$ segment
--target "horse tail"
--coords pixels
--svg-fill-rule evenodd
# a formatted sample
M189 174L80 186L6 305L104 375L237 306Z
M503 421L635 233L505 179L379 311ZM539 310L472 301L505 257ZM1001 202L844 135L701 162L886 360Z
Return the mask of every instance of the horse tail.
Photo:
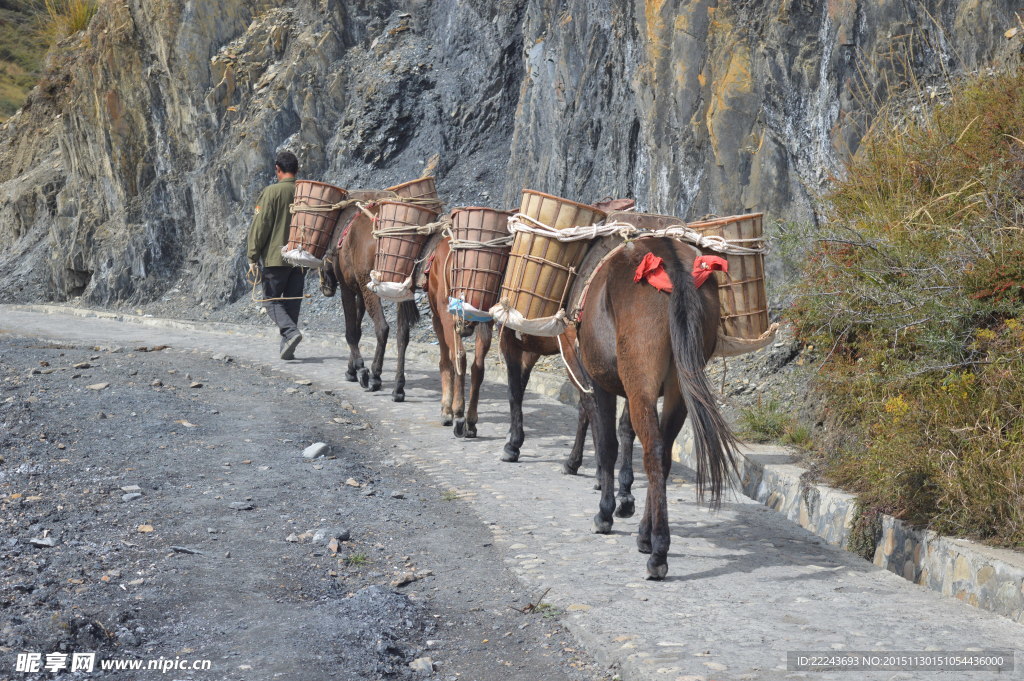
M703 501L705 486L710 482L711 506L719 507L724 483L730 471L735 469L735 451L738 443L728 424L717 408L715 396L705 373L706 358L704 352L704 301L697 289L691 276L676 257L674 266L667 267L674 288L670 298L669 326L672 350L681 394L690 419L694 435L698 500Z
M405 319L411 327L420 321L421 315L419 309L414 300L407 300L399 303L398 308L399 315Z

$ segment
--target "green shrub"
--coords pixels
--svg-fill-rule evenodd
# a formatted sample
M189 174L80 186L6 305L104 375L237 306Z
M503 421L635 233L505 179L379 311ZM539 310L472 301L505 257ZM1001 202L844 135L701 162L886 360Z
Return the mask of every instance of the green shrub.
M977 76L955 87L949 100L908 117L883 116L865 140L827 200L827 227L797 235L813 242L804 260L790 315L803 341L820 345L827 354L815 387L834 438L819 454L832 481L860 492L865 504L942 531L990 539L1010 545L1024 545L1024 357L1021 353L1024 299L1024 72Z
M778 440L783 437L791 423L790 416L784 411L780 402L773 399L765 401L758 399L757 403L741 410L739 417L742 437L758 442L766 442Z

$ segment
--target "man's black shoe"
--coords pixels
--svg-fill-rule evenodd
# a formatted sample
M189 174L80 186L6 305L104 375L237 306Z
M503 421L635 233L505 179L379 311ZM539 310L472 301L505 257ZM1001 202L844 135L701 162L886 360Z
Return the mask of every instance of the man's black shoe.
M296 333L293 337L283 340L280 355L280 359L285 360L290 360L294 359L294 353L297 346L302 339L301 333Z

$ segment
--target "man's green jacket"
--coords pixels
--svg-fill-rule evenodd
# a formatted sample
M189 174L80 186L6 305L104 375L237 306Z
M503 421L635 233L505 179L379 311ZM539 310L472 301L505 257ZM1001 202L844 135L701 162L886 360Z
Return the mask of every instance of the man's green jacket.
M293 203L295 190L295 178L285 178L274 184L267 186L261 193L258 199L253 220L248 235L248 260L253 263L261 259L264 267L287 266L281 255L281 249L288 241L290 217L289 206Z

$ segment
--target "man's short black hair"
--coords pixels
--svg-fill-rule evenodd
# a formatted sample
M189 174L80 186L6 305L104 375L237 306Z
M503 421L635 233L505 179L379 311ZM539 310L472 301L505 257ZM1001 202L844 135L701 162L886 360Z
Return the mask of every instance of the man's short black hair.
M292 174L296 174L298 170L298 159L292 152L285 151L278 154L275 164L283 173Z

